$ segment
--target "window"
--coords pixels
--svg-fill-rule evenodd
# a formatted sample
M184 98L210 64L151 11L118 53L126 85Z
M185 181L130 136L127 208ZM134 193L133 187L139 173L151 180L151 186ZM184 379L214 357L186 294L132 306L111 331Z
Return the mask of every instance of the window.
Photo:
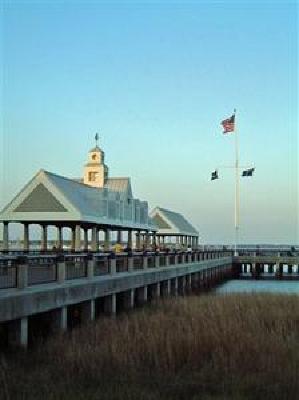
M97 172L89 172L88 176L88 180L90 181L94 181L96 180Z
M92 156L92 160L96 160L97 157L96 154L93 154Z

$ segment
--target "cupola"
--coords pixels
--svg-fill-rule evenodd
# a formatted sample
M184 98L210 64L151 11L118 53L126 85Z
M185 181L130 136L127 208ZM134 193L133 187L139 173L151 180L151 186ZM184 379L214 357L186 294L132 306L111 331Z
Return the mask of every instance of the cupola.
M84 170L84 174L83 183L91 186L100 188L104 187L105 183L107 182L108 176L108 168L104 161L104 156L105 156L104 152L98 145L98 134L95 138L96 140L96 146L89 151L88 156L88 161L85 165Z

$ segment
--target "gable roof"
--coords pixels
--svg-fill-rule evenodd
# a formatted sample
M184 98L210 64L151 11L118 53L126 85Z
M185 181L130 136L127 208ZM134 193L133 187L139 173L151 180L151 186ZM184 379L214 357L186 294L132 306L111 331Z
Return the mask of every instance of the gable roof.
M171 227L157 212L152 218L153 223L160 229L171 229Z
M126 193L128 197L132 198L132 191L131 187L130 178L128 177L114 177L112 178L108 178L105 187L112 191Z
M46 176L68 199L76 208L82 215L99 215L99 202L102 197L102 190L65 177L61 176L45 171L44 172Z
M52 179L55 175L41 169L23 188L0 213L0 220L5 221L34 221L38 220L40 221L47 220L51 221L55 220L62 221L75 219L79 217L80 213L76 207L54 183ZM59 177L63 180L68 178Z
M126 193L129 198L133 198L130 178L128 177L114 177L112 178L108 178L106 183L103 187L114 192L122 193ZM84 183L84 179L82 178L72 178L72 180L78 183Z
M108 187L100 188L96 188L62 176L57 175L48 171L40 170L31 180L0 213L0 221L79 221L89 223L94 223L103 225L122 226L129 228L146 229L151 229L151 223L148 217L147 202L141 202L136 199L132 199L129 210L120 207L120 197L117 188L130 192L131 190L129 178L118 178L116 182L112 179L115 191ZM141 204L142 211L137 219L134 213L135 203Z
M165 234L169 233L189 235L197 236L198 232L192 225L182 214L160 207L156 207L150 214L151 218L158 228L158 233L165 233Z

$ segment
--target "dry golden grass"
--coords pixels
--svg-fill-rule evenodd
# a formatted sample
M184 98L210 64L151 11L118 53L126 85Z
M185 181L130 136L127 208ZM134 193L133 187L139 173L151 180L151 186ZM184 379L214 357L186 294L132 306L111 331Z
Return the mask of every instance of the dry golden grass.
M115 318L101 318L94 324L77 329L71 333L50 339L30 353L7 359L2 356L0 371L0 397L11 400L24 399L87 400L91 399L108 400L173 400L272 399L299 399L299 300L298 296L276 295L239 295L207 296L172 299Z

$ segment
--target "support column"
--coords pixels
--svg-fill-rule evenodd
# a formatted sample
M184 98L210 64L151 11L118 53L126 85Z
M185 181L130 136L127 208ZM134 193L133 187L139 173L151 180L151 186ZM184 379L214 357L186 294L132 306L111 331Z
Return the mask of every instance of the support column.
M104 312L113 316L114 315L116 314L116 295L115 293L108 296L104 297Z
M190 293L192 290L192 276L193 275L189 274L187 276L187 288Z
M112 253L109 257L109 270L110 274L114 275L115 273L116 275L116 261L114 253Z
M28 345L28 317L24 317L17 320L9 322L8 325L8 341L10 345L23 348L26 349Z
M91 250L95 252L98 251L98 230L96 226L93 226L92 229L92 237Z
M191 242L192 246L191 246L194 251L196 248L196 240L195 242L196 237L194 236L192 236Z
M283 274L283 264L282 264L278 261L276 264L276 274L275 272L276 278L281 279Z
M76 252L80 252L81 250L81 228L80 224L77 224L75 228L75 250Z
M185 236L185 247L187 250L188 244L188 236Z
M104 240L104 249L105 251L109 251L110 249L110 229L105 229L104 232L105 235Z
M141 249L144 250L145 248L145 234L143 233L141 233Z
M95 320L95 300L93 299L86 301L81 304L81 323L88 322Z
M134 260L132 256L132 252L131 255L129 252L128 254L128 272L133 272L134 270Z
M64 256L59 256L57 264L57 279L58 283L62 283L65 281L66 277L66 266Z
M132 249L132 230L128 230L128 240L127 247L130 249Z
M155 258L155 268L159 268L160 264L160 257L159 253L160 252L156 253Z
M160 290L162 297L166 297L170 295L171 289L171 282L170 280L166 280L168 281L161 282L160 286Z
M6 252L10 251L9 250L9 223L5 221L3 224L3 243L2 250Z
M148 232L146 232L145 237L145 250L148 250L149 246L149 236Z
M62 332L67 331L67 306L65 306L58 309L52 311L52 324L51 328L53 333L58 332Z
M42 231L41 236L41 251L47 251L47 247L48 235L47 236L48 231L47 230L48 226L45 224L44 224L42 225L41 226Z
M138 305L142 305L147 302L148 293L147 286L143 287L141 287L136 289L136 297L137 303Z
M178 290L180 295L184 295L185 294L185 290L186 284L185 286L186 279L185 281L185 276L182 276L178 278Z
M83 248L86 253L88 250L88 229L86 228L84 228L84 241Z
M183 249L184 247L184 236L180 236L180 248Z
M89 258L87 262L87 276L90 280L91 279L94 277L95 265L95 258L93 257L87 257Z
M254 278L256 274L256 263L252 263L251 266L251 273Z
M143 250L144 246L144 237L143 233L139 232L139 236L140 244L139 250Z
M137 250L140 250L141 249L140 245L141 247L140 242L140 232L136 232L136 246L135 246Z
M27 223L25 223L23 224L24 228L23 245L23 250L25 251L29 251L29 224Z
M169 296L171 293L171 280L169 280L171 279L167 280L166 289L167 296Z
M124 308L127 309L133 309L134 307L134 298L135 292L134 294L134 289L131 289L124 293Z
M153 232L152 237L152 250L155 251L157 246L156 239L156 232Z
M119 230L117 232L117 243L121 244L122 240L122 232L123 231Z
M61 250L63 250L63 231L61 226L57 226L57 248Z
M76 229L73 225L73 227L71 227L71 251L73 252L75 251L76 237Z
M176 277L171 280L171 293L173 296L177 296L178 294L178 277Z
M17 288L19 289L23 289L27 287L28 285L28 264L27 257L21 257L21 259L19 261L17 277Z
M160 237L157 233L156 236L156 247L160 249Z
M153 284L152 285L151 295L152 299L158 299L160 296L160 282Z

